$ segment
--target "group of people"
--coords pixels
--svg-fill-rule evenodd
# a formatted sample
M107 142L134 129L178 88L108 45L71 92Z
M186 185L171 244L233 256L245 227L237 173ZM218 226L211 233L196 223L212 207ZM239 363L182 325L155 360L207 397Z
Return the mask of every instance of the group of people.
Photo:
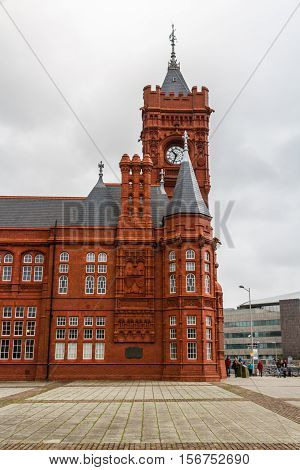
M284 376L282 377L286 378L288 370L288 364L286 360L283 360L279 359L276 361L277 373L278 377Z
M226 371L227 373L227 377L230 377L231 373L231 369L233 369L235 374L235 377L238 377L238 372L241 366L246 366L248 369L250 378L252 376L254 372L253 367L253 361L249 361L248 363L240 358L234 357L234 361L231 361L230 356L227 356L225 360ZM261 360L259 360L257 365L257 369L259 373L259 374L262 378L263 370L263 364Z

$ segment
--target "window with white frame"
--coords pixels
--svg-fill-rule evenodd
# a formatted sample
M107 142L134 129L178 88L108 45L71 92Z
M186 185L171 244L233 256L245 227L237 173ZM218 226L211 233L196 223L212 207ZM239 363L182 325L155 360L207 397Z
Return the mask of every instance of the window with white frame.
M34 282L41 282L43 279L43 266L34 266Z
M66 330L64 329L56 329L56 339L65 339L66 334Z
M2 324L2 331L1 329L2 333L1 332L2 336L9 336L11 333L11 322L9 321L3 321Z
M27 309L27 317L30 318L36 318L37 308L38 307L33 306L29 306Z
M18 306L16 307L15 308L15 317L18 318L22 318L24 317L24 313L25 307L23 306Z
M205 261L211 262L210 261L210 253L207 251L205 251L204 256Z
M13 344L12 359L19 359L21 358L22 346L22 340L20 339L16 339L18 340L13 340Z
M78 338L78 329L70 328L68 331L68 338L70 339L77 340Z
M35 262L36 264L40 264L44 263L44 255L40 253L36 255L35 258Z
M189 292L195 292L195 275L190 273L186 275L186 291Z
M187 345L187 358L190 359L197 359L197 343L195 342L188 342Z
M32 339L26 339L25 344L25 349L24 358L27 359L33 359L34 357L34 340Z
M95 262L95 253L91 252L89 252L88 254L87 252L86 258L86 262Z
M92 350L93 344L91 343L83 343L83 359L92 359ZM99 344L101 344L100 342Z
M206 356L207 360L211 360L212 358L212 344L211 342L207 342L206 345Z
M30 254L25 254L23 258L23 262L26 263L32 263L32 255Z
M62 273L68 273L69 269L69 265L67 264L60 264L59 267L59 272Z
M104 276L99 276L98 278L97 293L100 294L105 294L106 292L106 277Z
M210 284L210 277L209 275L205 275L205 293L210 293L211 289Z
M208 273L210 272L210 264L208 263L204 263L204 271Z
M3 318L11 318L12 316L12 307L10 306L3 306Z
M0 342L0 359L8 359L9 357L9 340L7 339L2 339Z
M186 271L195 271L195 262L186 262Z
M206 316L206 325L207 327L212 326L212 317L210 316Z
M70 316L69 319L69 326L78 326L78 317L76 316Z
M176 259L176 255L175 251L170 251L169 254L169 261L174 261Z
M84 326L92 326L93 324L93 317L89 316L85 317L84 318Z
M69 262L69 253L67 252L61 252L60 255L60 261L63 262Z
M101 317L96 317L96 326L105 326L105 317L103 316L99 316Z
M170 343L170 359L172 360L176 360L177 358L177 343Z
M187 249L189 250L186 250L186 260L191 260L195 259L195 251L191 249Z
M107 271L107 265L103 264L99 264L98 267L98 273L106 273Z
M66 326L66 317L64 316L58 316L56 321L56 325L59 326Z
M103 329L96 329L96 339L99 340L104 340L105 338L105 330Z
M104 252L100 252L98 256L98 262L105 262L106 264L107 260L107 254Z
M23 334L23 321L15 321L14 324L14 336L22 336Z
M10 282L12 278L12 266L3 266L2 275L2 281Z
M84 334L83 338L86 339L92 339L93 337L93 329L84 329Z
M176 293L176 277L173 273L171 276L170 274L169 283L170 293Z
M187 338L190 339L196 339L196 329L194 328L187 328Z
M172 316L168 317L170 318L170 326L172 326L176 325L176 316Z
M187 325L196 325L196 316L194 315L188 315L187 318Z
M170 263L169 266L169 272L175 272L176 270L176 263Z
M96 343L95 346L95 359L99 360L104 359L105 349L105 343L101 342L102 343Z
M31 281L32 270L32 266L23 266L22 271L22 281Z
M208 340L212 340L212 332L211 328L206 328L206 339Z
M8 253L4 256L4 260L3 260L5 264L12 264L13 262L13 255L9 253Z
M92 276L87 276L85 280L85 293L88 294L94 294L94 277Z
M86 273L94 273L95 271L95 265L91 264L87 264L86 267Z
M68 347L67 358L71 360L77 359L77 343L68 343Z
M55 346L55 359L58 360L63 360L65 356L65 343L56 343Z
M176 339L176 330L175 328L171 328L170 331L170 339Z
M34 321L27 321L26 328L26 336L35 336L35 334L36 322Z
M59 286L58 293L61 294L67 294L68 290L68 277L64 275L59 277Z

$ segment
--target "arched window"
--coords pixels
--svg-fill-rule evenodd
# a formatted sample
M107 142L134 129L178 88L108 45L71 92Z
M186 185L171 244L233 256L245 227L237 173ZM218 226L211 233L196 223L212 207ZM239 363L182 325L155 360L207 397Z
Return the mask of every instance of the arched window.
M176 255L175 251L171 251L169 254L169 261L174 261L176 259Z
M13 255L9 253L7 253L4 257L4 263L9 264L13 263Z
M97 293L100 294L105 294L106 292L106 277L104 276L99 276L98 279Z
M189 250L186 250L186 259L188 260L195 259L195 251L191 249L187 249Z
M107 262L107 254L104 252L100 252L98 256L98 262Z
M170 285L170 293L176 293L176 276L173 274L171 274L169 279Z
M85 282L85 293L88 294L93 294L94 292L94 277L92 276L87 276Z
M60 257L60 261L64 262L68 262L69 260L69 253L65 252L61 252Z
M210 253L207 251L205 251L205 253L204 257L205 261L208 261L209 263L210 259Z
M210 282L210 277L209 275L205 275L205 293L210 293L211 289Z
M40 264L44 263L44 255L42 254L36 254L35 259L35 263Z
M86 258L86 262L95 262L95 253L91 252L89 252L88 254L87 252Z
M68 277L66 276L60 276L59 279L59 286L58 293L61 294L67 294L68 288Z
M186 275L186 291L189 292L195 292L195 275L191 273L190 273Z
M23 258L23 262L27 264L30 263L32 263L32 255L30 254L25 254Z

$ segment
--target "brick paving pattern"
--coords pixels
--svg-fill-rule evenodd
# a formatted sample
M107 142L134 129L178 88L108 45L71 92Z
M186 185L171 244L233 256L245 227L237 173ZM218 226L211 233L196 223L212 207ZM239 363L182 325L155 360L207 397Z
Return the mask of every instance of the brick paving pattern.
M263 378L259 383L257 378L251 380L230 380L217 384L173 382L101 382L93 381L89 382L51 383L0 383L0 449L208 449L300 449L300 378L294 378L288 382L268 382L268 378ZM272 388L272 396L262 393L267 387Z

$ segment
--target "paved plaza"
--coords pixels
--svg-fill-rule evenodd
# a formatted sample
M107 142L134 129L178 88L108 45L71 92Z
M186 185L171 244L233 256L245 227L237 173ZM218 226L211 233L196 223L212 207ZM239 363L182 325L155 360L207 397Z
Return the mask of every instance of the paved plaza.
M134 381L118 382L88 381L64 382L0 382L0 449L15 448L52 448L56 449L83 448L101 448L105 449L130 448L142 449L147 448L225 448L283 448L300 449L300 378L289 378L255 377L251 379L240 379L230 378L218 384L203 383Z

